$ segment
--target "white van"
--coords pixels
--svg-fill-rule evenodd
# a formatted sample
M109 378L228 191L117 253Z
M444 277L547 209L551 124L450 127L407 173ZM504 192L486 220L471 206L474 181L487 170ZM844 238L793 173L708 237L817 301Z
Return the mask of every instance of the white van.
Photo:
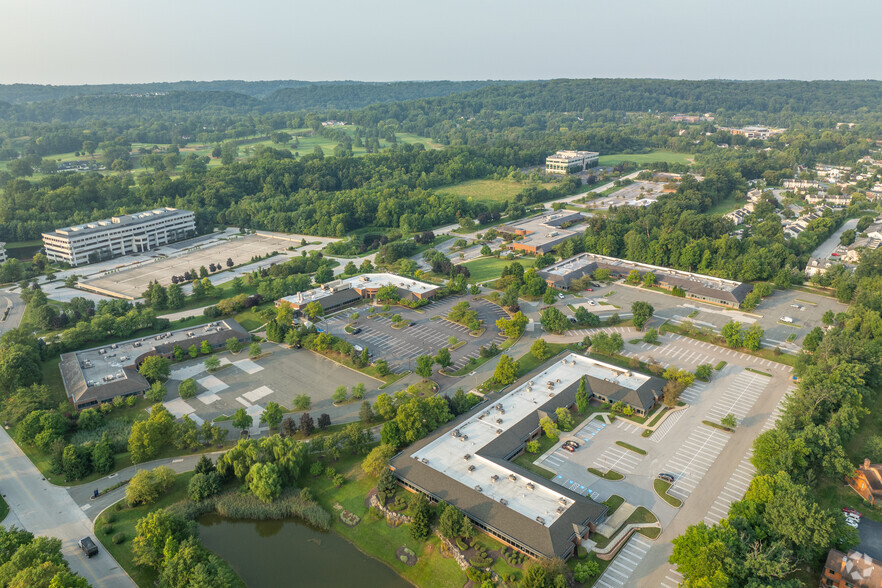
M782 316L780 320L785 323L794 323L794 319L790 317L786 316Z

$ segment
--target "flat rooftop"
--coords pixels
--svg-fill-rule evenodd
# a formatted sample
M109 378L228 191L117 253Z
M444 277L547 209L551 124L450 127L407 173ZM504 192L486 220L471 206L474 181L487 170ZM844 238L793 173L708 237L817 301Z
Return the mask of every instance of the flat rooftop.
M153 220L161 216L165 218L172 218L176 216L182 216L193 215L192 211L180 210L168 207L131 214L115 216L110 218L68 227L57 229L54 231L46 234L53 235L68 236L72 234L80 235L107 230L124 226L133 225Z
M527 486L528 481L504 465L509 462L496 462L477 454L483 448L523 420L585 375L635 390L648 381L651 377L575 354L569 354L500 399L496 404L469 418L448 434L444 434L413 453L411 457L442 474L533 520L540 518L545 526L550 526L573 505L574 501L555 489L551 484L532 483L532 489Z
M683 271L665 267L657 266L589 253L583 253L540 270L544 274L565 277L570 274L592 264L599 264L607 266L613 266L624 269L630 269L673 277L702 287L730 293L744 284L741 282L710 276Z
M105 385L127 378L127 373L124 368L131 367L137 357L161 345L174 345L184 341L188 342L194 338L207 336L234 330L233 326L223 320L206 324L113 344L81 351L74 352L76 359L80 366L83 378L89 388Z
M327 283L319 287L280 299L293 304L302 304L323 299L345 289L354 289L358 290L380 288L388 285L417 294L421 296L433 292L438 289L437 285L425 283L414 279L389 273L372 273L357 276Z
M556 153L547 157L547 159L574 160L594 157L599 157L599 152L583 151L563 150Z

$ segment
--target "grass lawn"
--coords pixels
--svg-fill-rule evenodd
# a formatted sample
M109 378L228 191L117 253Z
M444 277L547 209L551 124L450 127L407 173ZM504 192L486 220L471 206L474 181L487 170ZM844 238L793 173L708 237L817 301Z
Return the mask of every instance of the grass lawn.
M624 153L620 154L600 155L599 162L600 165L617 165L624 161L629 161L640 165L657 162L661 162L687 164L692 163L694 156L691 154L679 153L661 150L643 154L628 154Z
M475 179L452 185L439 188L435 190L441 194L446 194L485 201L505 201L513 198L519 193L530 187L548 188L555 183L544 183L526 182L520 183L510 179L497 180L487 179Z
M338 503L363 519L354 527L345 526L338 516L332 516L332 529L339 534L356 545L363 552L383 562L409 581L420 587L441 588L463 585L467 579L454 560L440 557L440 541L433 535L428 541L418 541L411 538L408 526L391 527L383 520L375 520L368 515L364 502L365 496L376 483L376 479L362 472L360 466L361 456L355 457L348 456L333 464L337 471L346 477L346 482L341 488L334 488L332 481L325 476L309 479L305 485L310 488L317 501L331 513L335 515L334 505ZM405 545L416 553L418 560L415 566L410 567L399 561L395 555L395 549ZM411 495L402 488L397 491L408 499Z
M483 282L498 279L502 274L503 268L515 261L518 261L523 266L525 270L533 266L535 261L533 258L523 257L511 260L489 257L467 262L463 264L469 270L470 274L469 280L473 283Z
M706 214L711 215L721 215L726 214L740 207L744 202L737 200L733 197L729 197L717 203L708 210Z
M670 488L671 484L664 480L659 479L655 479L653 484L655 492L664 500L673 507L678 508L682 505L682 501L679 499L668 494L667 491Z
M617 495L613 495L602 503L608 507L607 517L611 516L624 502L624 498Z
M157 580L157 573L151 569L136 565L134 561L134 555L131 550L132 540L136 536L135 528L138 520L151 511L169 506L179 501L186 499L186 488L193 471L177 475L172 489L154 504L135 507L128 507L124 501L117 503L124 506L118 512L112 507L103 512L95 522L95 535L109 553L114 556L123 568L139 586L144 587L153 586ZM113 535L122 532L125 536L125 541L120 544L113 543L112 539ZM105 533L103 529L105 524L111 524L112 530L110 534ZM240 581L235 586L244 588L245 584Z
M536 465L533 462L551 448L556 442L543 434L536 440L539 444L539 448L536 453L525 452L513 460L514 463L530 471L549 479L553 478L555 474L552 472Z
M256 329L266 323L259 315L258 312L259 308L255 307L241 312L234 315L233 319L237 321L246 331L250 331Z
M597 476L610 481L616 481L624 479L624 475L620 474L620 473L613 470L609 470L605 473L595 468L587 468L587 471Z

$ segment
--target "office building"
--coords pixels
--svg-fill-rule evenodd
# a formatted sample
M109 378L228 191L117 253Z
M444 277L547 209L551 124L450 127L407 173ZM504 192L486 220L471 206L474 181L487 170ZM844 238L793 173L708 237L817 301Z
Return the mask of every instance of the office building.
M698 300L735 308L739 306L753 289L750 284L663 267L657 266L589 253L583 253L538 271L538 275L544 278L548 285L560 289L567 289L574 280L591 275L598 269L608 270L613 278L627 277L635 269L642 277L651 272L656 278L655 286L671 290L677 289L682 290L686 298Z
M599 161L599 152L578 151L562 150L546 158L546 173L563 174L586 170L597 165Z
M152 355L173 359L175 346L186 350L192 345L200 348L203 341L207 341L211 348L216 350L224 348L228 339L235 338L241 343L251 342L251 335L234 320L226 319L203 325L196 326L89 349L61 354L60 370L67 395L79 410L110 401L119 396L124 397L143 394L150 388L150 383L137 371L145 358Z
M583 222L587 218L578 212L561 210L553 212L542 213L538 215L503 225L497 228L499 233L510 235L516 237L509 245L510 249L536 254L544 254L550 252L553 247L574 236L582 234L585 226L573 226Z
M418 281L414 279L387 273L376 273L361 275L345 279L339 279L323 284L316 288L285 297L276 302L276 306L283 304L288 304L296 311L301 311L311 302L318 302L326 313L364 299L374 298L382 286L395 286L400 299L415 301L434 297L440 288L436 285Z
M196 232L194 212L169 208L161 208L134 214L114 216L108 219L57 229L50 233L43 233L42 237L47 257L52 261L63 262L73 266L105 260L122 255L147 252L167 244L194 236Z

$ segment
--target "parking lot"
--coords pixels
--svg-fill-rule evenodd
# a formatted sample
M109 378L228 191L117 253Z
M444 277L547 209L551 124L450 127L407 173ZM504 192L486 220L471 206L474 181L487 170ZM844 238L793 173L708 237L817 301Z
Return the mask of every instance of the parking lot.
M597 305L585 307L592 312L604 317L616 311L623 319L629 317L632 302L647 301L655 308L654 321L659 322L666 320L678 324L688 321L699 327L706 327L718 332L727 323L734 320L740 322L745 328L756 322L764 329L763 346L795 350L800 349L803 337L816 326L823 326L821 318L828 309L835 313L844 312L848 307L829 297L793 290L776 290L755 309L749 313L688 299L680 298L664 293L626 285L620 282L598 286L591 292L583 291L571 302L574 306L586 304L590 301L607 303L612 306ZM794 322L789 324L781 321L782 316L792 318ZM572 316L571 310L565 313ZM793 335L793 341L787 341Z
M456 297L433 302L418 311L395 306L386 317L368 314L368 306L350 309L324 321L321 325L331 333L369 350L373 359L385 359L393 370L414 369L417 356L434 355L443 347L448 347L451 336L466 343L451 352L452 370L465 366L471 358L479 357L481 347L495 343L499 345L506 340L495 325L497 319L508 316L499 306L484 300L465 297ZM479 318L483 321L484 333L477 337L472 337L467 327L437 317L445 316L452 306L463 300L469 301L470 309L477 311ZM390 317L394 314L401 315L405 325L413 321L413 325L395 328ZM351 323L361 331L356 334L346 333L345 326ZM353 312L358 312L361 317L354 322L349 318Z
M254 361L247 358L243 352L235 355L226 352L218 355L223 364L232 364L210 375L205 369L203 359L187 361L176 365L167 384L169 392L163 405L176 417L187 415L198 424L213 420L222 415L231 416L238 408L244 408L254 419L254 428L258 429L260 416L268 402L272 401L292 410L294 398L302 393L310 396L312 403L310 411L316 413L326 412L333 406L332 395L338 386L352 387L359 383L364 384L366 389L365 399L372 400L379 392L380 382L305 350L292 350L285 347L265 344L265 351L273 351L270 355ZM197 396L189 399L181 399L177 392L180 382L188 378L196 379L198 387ZM358 411L358 403L353 403L354 411Z

